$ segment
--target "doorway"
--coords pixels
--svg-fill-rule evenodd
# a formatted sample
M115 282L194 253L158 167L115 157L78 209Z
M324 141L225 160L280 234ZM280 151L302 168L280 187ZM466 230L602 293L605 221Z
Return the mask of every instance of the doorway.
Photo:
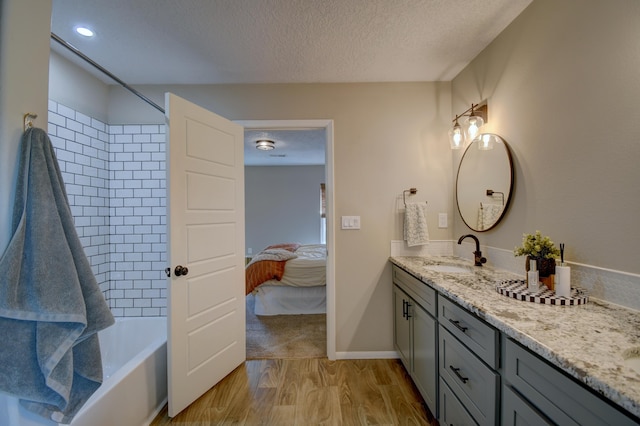
M258 129L262 131L295 130L324 129L325 137L325 179L326 223L326 247L327 251L326 272L326 356L333 361L336 357L335 344L335 253L334 246L335 236L333 224L334 220L333 208L334 204L333 193L333 120L243 120L235 122L245 127L245 132Z

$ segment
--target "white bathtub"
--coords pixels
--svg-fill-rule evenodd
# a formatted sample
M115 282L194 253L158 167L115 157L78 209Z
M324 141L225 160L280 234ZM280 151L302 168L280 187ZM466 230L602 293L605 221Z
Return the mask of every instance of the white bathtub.
M162 317L137 317L135 318L118 318L113 326L99 333L102 354L104 381L71 422L71 426L79 426L148 425L163 407L167 400L167 380L166 319ZM0 394L0 426L53 426L57 423L45 419L22 408L19 404L18 399Z

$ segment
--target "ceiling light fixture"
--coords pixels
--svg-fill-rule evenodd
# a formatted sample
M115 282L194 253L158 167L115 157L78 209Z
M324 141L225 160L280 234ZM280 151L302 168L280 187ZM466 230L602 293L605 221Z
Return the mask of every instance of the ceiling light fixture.
M260 150L271 150L275 149L275 142L271 140L265 139L261 139L256 141L256 148Z
M86 27L80 26L79 26L75 28L75 31L79 34L85 37L93 37L95 33L90 29Z
M480 133L481 128L485 124L488 113L488 108L486 103L482 105L472 103L470 108L465 111L461 114L456 114L455 119L451 121L454 123L453 127L450 129L449 134L451 149L459 149L463 147L465 142L473 141ZM465 116L467 117L464 123L464 127L459 124L458 120Z

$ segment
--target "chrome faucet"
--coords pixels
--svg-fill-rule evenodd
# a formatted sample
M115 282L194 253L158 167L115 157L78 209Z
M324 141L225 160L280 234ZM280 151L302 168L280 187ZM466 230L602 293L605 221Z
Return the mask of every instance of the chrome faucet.
M469 237L475 240L476 247L476 251L473 252L474 256L474 265L477 266L482 266L483 263L486 263L487 259L484 257L482 257L482 253L480 250L480 244L478 239L475 235L471 234L467 234L460 237L457 244L461 244L464 239L468 237Z

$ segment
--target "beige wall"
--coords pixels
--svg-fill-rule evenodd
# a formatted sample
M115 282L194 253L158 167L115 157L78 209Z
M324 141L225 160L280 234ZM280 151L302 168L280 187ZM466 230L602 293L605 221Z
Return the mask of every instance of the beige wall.
M47 104L49 44L51 5L51 0L0 0L0 254L4 252L11 236L11 220L15 190L20 142L23 131L23 114L28 113L36 113L38 117L35 122L36 127L47 129Z
M540 230L557 242L565 242L569 261L640 274L639 256L635 248L640 240L638 217L640 209L640 124L638 109L640 94L640 3L636 0L535 0L499 37L452 81L453 112L463 111L472 102L489 98L489 129L502 136L512 146L516 170L516 190L507 217L498 227L480 236L482 244L511 250L521 242L522 233ZM465 232L466 228L456 212L455 235Z
M320 184L325 182L325 168L322 164L311 166L245 166L245 245L247 254L251 248L253 255L269 245L286 242L297 242L303 244L319 244L321 235L320 198Z
M141 92L155 100L162 101L162 91L168 90L232 120L293 119L334 119L335 216L338 221L341 215L360 215L362 229L358 231L336 229L336 351L392 351L392 311L389 257L390 239L401 239L402 219L398 204L404 189L417 186L419 193L413 198L429 202L428 222L432 239L452 239L451 229L437 229L437 212L453 212L451 152L446 138L447 125L451 111L449 83L424 83L392 84L309 84L137 87ZM110 120L111 124L158 120L158 114L131 95L114 87L111 91Z
M49 98L63 105L108 124L108 100L109 86L52 50L50 59L49 74Z

